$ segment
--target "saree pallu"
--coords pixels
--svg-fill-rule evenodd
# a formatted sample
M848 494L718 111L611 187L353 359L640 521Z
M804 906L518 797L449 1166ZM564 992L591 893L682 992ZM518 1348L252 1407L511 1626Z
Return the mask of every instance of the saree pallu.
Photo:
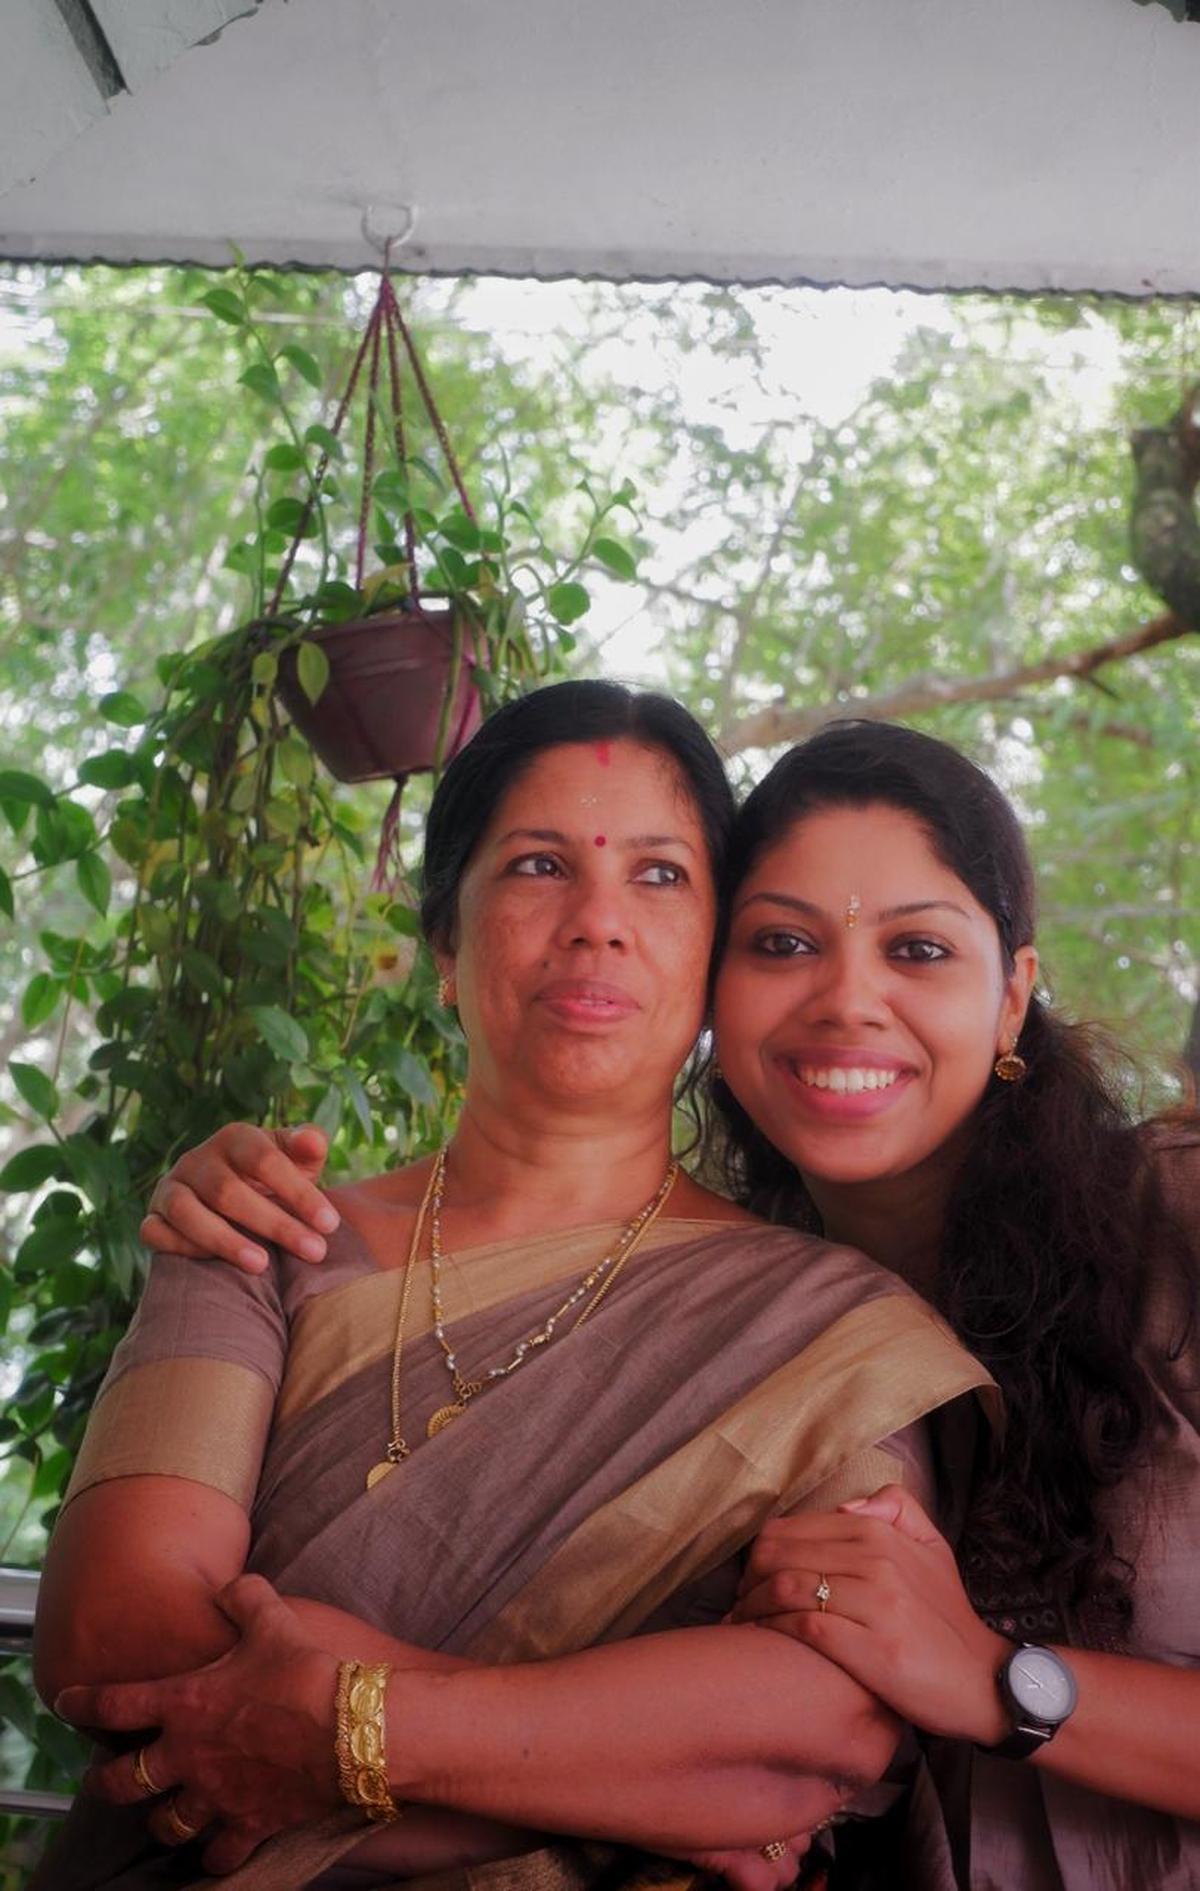
M930 1496L926 1416L976 1395L991 1407L991 1381L917 1296L855 1252L761 1224L661 1220L587 1325L538 1351L432 1439L425 1426L451 1389L419 1273L409 1308L402 1375L403 1426L413 1456L369 1490L365 1480L390 1435L390 1375L402 1270L382 1266L345 1223L320 1270L284 1257L253 1279L223 1265L156 1260L138 1316L114 1357L67 1498L106 1478L146 1473L190 1478L223 1491L251 1513L249 1566L288 1593L324 1601L418 1645L496 1663L558 1655L650 1628L719 1619L737 1588L738 1554L772 1513L829 1506L899 1480ZM462 1252L447 1264L444 1289L456 1352L473 1377L508 1359L518 1341L539 1328L618 1231L616 1223ZM281 1891L310 1883L363 1835L340 1818L273 1842L225 1884ZM54 1877L59 1887L203 1883L154 1854L125 1875ZM460 1885L490 1883L491 1866L453 1876Z

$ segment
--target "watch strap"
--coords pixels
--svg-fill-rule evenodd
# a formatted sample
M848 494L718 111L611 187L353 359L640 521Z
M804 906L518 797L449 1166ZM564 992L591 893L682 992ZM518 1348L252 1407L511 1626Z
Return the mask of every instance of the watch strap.
M1000 1742L980 1749L995 1756L1012 1759L1025 1759L1046 1744L1057 1731L1057 1726L1024 1724L1016 1728Z

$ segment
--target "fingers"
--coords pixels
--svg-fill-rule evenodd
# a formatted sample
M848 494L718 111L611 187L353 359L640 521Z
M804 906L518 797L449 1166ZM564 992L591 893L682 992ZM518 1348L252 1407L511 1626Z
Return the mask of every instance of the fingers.
M874 1621L896 1603L895 1584L887 1580L866 1580L848 1573L787 1570L773 1575L747 1592L736 1604L735 1617L740 1621L756 1621L777 1628L779 1616L838 1613L843 1618L865 1624ZM819 1584L822 1573L830 1590L823 1610L821 1606Z
M205 1207L190 1187L169 1175L158 1183L151 1197L150 1212L141 1225L141 1238L152 1250L201 1258L219 1258L230 1262L247 1273L261 1273L269 1263L266 1250L251 1243L245 1233ZM245 1208L240 1218L254 1228L256 1213L260 1220L270 1219L263 1211L262 1199L239 1183L232 1186L245 1194Z
M268 1228L255 1221L247 1226L309 1259L317 1259L316 1248L326 1249L322 1241L305 1248L283 1238L282 1226L303 1237L332 1234L341 1216L311 1180L325 1167L325 1136L309 1122L298 1129L258 1130L249 1123L232 1123L221 1148L212 1148L217 1136L193 1152L191 1161L196 1167L182 1176L206 1206L242 1218L242 1196L233 1206L224 1196L232 1181L250 1182L257 1193L268 1196L279 1209L292 1212Z
M773 1519L764 1525L753 1545L747 1561L743 1584L790 1566L821 1567L846 1546L870 1541L873 1533L881 1543L887 1541L892 1535L890 1526L874 1518L862 1518L839 1511Z
M209 1258L209 1251L190 1240L157 1213L150 1213L143 1220L140 1226L139 1234L142 1244L155 1252L195 1259ZM262 1265L267 1260L263 1254Z
M163 1845L174 1847L189 1843L212 1823L213 1813L208 1804L186 1788L181 1788L156 1805L147 1822L150 1833Z
M268 1629L276 1618L290 1631L294 1629L294 1618L266 1578L255 1575L243 1575L235 1579L216 1594L214 1600L225 1615L245 1635L256 1629Z
M83 1775L82 1787L87 1796L103 1798L111 1804L129 1805L160 1797L170 1791L177 1781L177 1775L169 1760L161 1739L152 1738L140 1748L105 1761L94 1762ZM84 1723L90 1725L102 1725L99 1720Z
M115 1731L135 1732L162 1724L164 1693L170 1683L142 1682L70 1687L59 1694L53 1704L55 1714L73 1725ZM164 1778L163 1770L153 1770L158 1747L153 1745L143 1750L153 1779L161 1784ZM123 1754L119 1761L107 1762L108 1767L122 1763L132 1779L131 1757ZM144 1796L144 1789L139 1788L134 1797Z
M323 1259L327 1246L323 1238L339 1225L338 1212L309 1179L322 1169L328 1143L316 1126L270 1133L245 1123L227 1126L181 1158L154 1189L143 1236L158 1251L211 1254L254 1272L266 1265L267 1256L230 1221L309 1260ZM166 1239L161 1223L171 1231Z
M303 1171L308 1180L315 1182L324 1168L328 1152L328 1137L314 1123L271 1132L281 1152Z
M913 1541L924 1543L945 1542L916 1498L902 1486L893 1484L882 1488L869 1497L854 1500L840 1507L841 1512L863 1517L872 1517L887 1522Z

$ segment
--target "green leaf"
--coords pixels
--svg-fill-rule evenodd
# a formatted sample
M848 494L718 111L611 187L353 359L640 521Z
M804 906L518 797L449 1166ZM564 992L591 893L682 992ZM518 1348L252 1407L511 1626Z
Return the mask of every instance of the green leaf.
M447 515L438 524L439 533L452 545L465 552L473 552L480 549L482 535L478 526L461 509Z
M281 391L278 377L273 367L266 363L252 363L239 378L239 383L272 404L279 404Z
M67 1138L62 1150L69 1168L71 1179L98 1211L106 1209L111 1199L128 1193L130 1182L128 1165L121 1148L99 1143L87 1134L77 1133Z
M310 703L315 704L322 694L329 679L330 669L329 657L319 645L306 641L299 644L297 651L297 675L302 688Z
M60 1180L65 1178L64 1159L58 1146L54 1144L37 1144L19 1151L8 1161L0 1172L0 1193L24 1193L36 1189L51 1179Z
M297 788L304 789L310 786L313 779L314 767L312 754L307 745L299 736L292 735L283 739L277 747L276 756L280 770L285 780Z
M130 691L118 690L107 694L101 698L98 706L100 714L108 721L123 727L136 727L148 720L148 712L142 704Z
M594 540L591 549L592 555L612 573L622 580L631 581L637 577L636 558L624 544L612 538L603 536Z
M228 289L217 288L201 296L199 300L221 320L236 326L244 326L247 321L247 312L244 304L240 297Z
M18 770L6 769L0 771L0 801L27 804L49 808L55 805L55 796L47 784L31 774Z
M264 457L264 466L272 470L294 471L303 467L306 463L302 451L293 444L284 442L271 447Z
M312 1116L313 1121L331 1141L335 1138L340 1127L344 1109L344 1098L340 1089L335 1085L331 1085L325 1092Z
M306 443L317 446L332 459L342 458L343 450L339 438L327 427L319 423L315 423L307 428L304 436Z
M10 919L15 918L15 907L11 880L5 871L0 867L0 910Z
M54 1083L34 1066L12 1060L8 1067L14 1085L24 1102L38 1115L48 1121L54 1117L58 1109L58 1096Z
M111 892L112 877L109 867L97 852L89 852L79 857L76 864L76 878L82 894L102 917L107 914Z
M138 780L138 771L134 758L122 750L112 749L87 759L79 768L79 782L108 790L120 789L134 785Z
M17 1253L16 1264L18 1271L25 1274L40 1273L74 1259L88 1238L87 1225L76 1216L51 1216L38 1224L25 1239Z
M65 987L65 982L45 972L39 972L31 979L23 995L21 1009L22 1021L28 1029L33 1030L48 1020L55 1010Z
M278 657L273 651L260 651L254 658L251 665L251 674L253 682L260 687L269 689L275 684L278 670Z
M195 989L210 996L219 996L224 992L226 981L218 964L209 954L194 947L184 947L180 955L180 962L186 978Z
M296 344L287 344L280 351L281 358L286 359L299 374L314 388L319 389L323 386L323 376L319 365L312 355Z
M420 935L420 921L418 913L411 907L399 901L389 904L386 915L387 922L392 930L404 936L415 938Z
M310 1055L308 1038L303 1026L278 1006L253 1006L248 1008L263 1040L277 1057L290 1064L306 1061Z
M394 1044L386 1044L379 1051L379 1061L409 1098L414 1102L425 1107L435 1107L439 1101L427 1062L408 1049Z
M374 1124L370 1102L361 1080L353 1070L345 1067L339 1074L339 1079L354 1110L366 1140L372 1142L374 1135Z
M582 617L590 608L590 597L583 585L573 581L568 581L552 586L547 595L547 604L551 614L559 624L568 625Z
M295 533L305 521L307 510L305 503L298 498L287 496L274 501L266 513L266 522L270 526L287 533Z

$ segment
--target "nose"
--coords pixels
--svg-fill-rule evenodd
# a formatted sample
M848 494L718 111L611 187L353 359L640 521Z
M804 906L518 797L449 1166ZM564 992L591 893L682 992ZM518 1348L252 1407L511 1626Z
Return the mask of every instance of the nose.
M888 1019L884 969L868 940L858 941L840 940L822 955L818 977L809 986L802 1007L807 1024L836 1028L860 1028L886 1024Z
M558 944L568 948L606 949L625 950L632 941L633 927L628 892L622 883L600 870L578 876L570 887L560 922Z

